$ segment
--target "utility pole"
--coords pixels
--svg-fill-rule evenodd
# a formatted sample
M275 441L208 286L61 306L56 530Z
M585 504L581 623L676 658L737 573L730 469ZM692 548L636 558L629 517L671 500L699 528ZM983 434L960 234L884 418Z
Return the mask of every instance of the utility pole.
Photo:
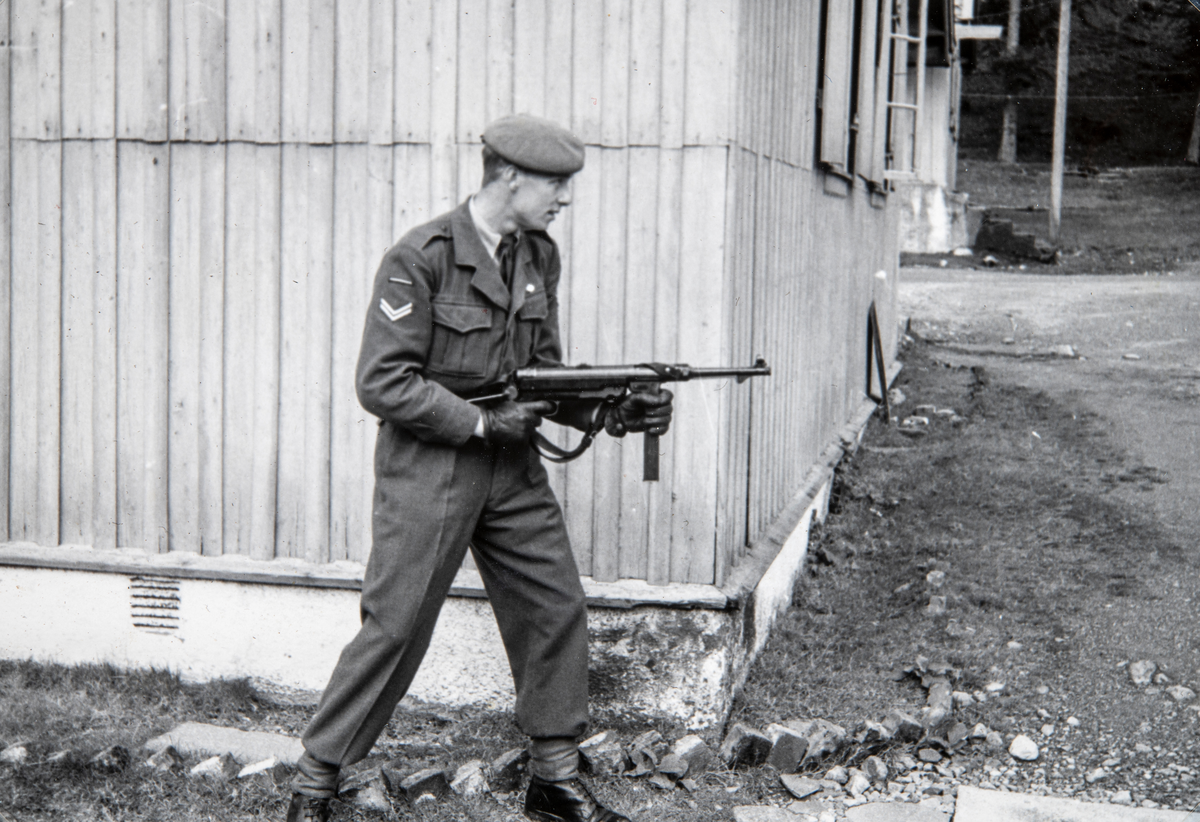
M1060 0L1060 17L1059 21L1054 125L1051 188L1051 206L1049 222L1050 242L1057 245L1060 239L1062 192L1067 104L1068 67L1070 32L1071 0Z
M1017 102L1010 94L1006 99L1003 115L1002 138L998 155L999 161L1006 163L1015 163L1017 159L1018 109ZM1011 58L1019 49L1021 0L1009 0L1008 24L1006 34L1006 54Z
M1200 164L1200 97L1198 97L1194 114L1194 118L1189 146L1187 154L1187 161L1193 164Z

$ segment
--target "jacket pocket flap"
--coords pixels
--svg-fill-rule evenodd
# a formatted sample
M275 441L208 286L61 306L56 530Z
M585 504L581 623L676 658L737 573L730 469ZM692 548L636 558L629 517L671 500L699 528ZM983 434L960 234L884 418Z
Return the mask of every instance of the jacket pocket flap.
M433 322L464 334L476 330L489 328L492 323L491 311L488 307L478 304L462 304L439 302L435 301L431 304L432 318Z
M518 312L518 316L523 320L538 320L545 319L548 314L548 302L544 293L538 293L529 296Z

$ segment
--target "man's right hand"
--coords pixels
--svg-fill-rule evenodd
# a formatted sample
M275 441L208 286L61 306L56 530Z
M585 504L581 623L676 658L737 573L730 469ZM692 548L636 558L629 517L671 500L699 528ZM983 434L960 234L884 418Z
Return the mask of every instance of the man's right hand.
M485 437L491 443L501 445L513 445L527 443L533 432L542 423L542 417L553 412L555 407L553 403L544 401L522 403L506 400L496 406L484 409L483 413L484 417Z

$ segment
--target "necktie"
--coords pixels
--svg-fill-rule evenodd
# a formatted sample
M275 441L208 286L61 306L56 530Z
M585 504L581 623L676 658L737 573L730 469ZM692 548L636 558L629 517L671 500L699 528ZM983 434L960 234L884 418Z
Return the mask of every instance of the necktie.
M515 233L504 235L499 245L497 252L497 262L502 279L506 287L511 288L516 256L517 238Z

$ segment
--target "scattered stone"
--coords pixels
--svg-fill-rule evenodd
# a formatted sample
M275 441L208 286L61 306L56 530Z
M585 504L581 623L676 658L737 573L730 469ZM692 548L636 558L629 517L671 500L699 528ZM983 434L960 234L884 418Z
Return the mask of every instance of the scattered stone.
M941 676L931 678L928 682L927 706L923 719L923 724L925 728L931 731L942 728L949 721L953 718L954 703L952 696L952 688L948 678Z
M889 392L889 404L892 408L898 406L904 403L907 398L900 388L892 388Z
M1149 660L1140 660L1130 664L1128 668L1129 675L1134 685L1141 687L1150 685L1153 675L1157 669L1157 664Z
M1120 758L1112 757L1105 760L1100 765L1105 768L1110 768L1119 766L1121 762Z
M886 724L871 721L867 721L862 724L859 731L856 735L856 740L864 744L876 744L890 742L893 737L893 732Z
M909 427L911 428L929 426L930 421L928 417L921 415L911 415L905 418L900 422L901 427Z
M144 766L162 772L176 771L182 769L185 760L173 746L167 746L154 754L144 762Z
M660 762L658 766L658 773L674 780L678 780L687 774L689 766L688 762L681 757L672 753L668 753Z
M214 756L200 762L189 771L189 776L196 778L215 779L219 780L235 778L240 769L236 761L230 754L226 753L218 756Z
M976 701L970 693L962 691L955 691L951 694L956 708L963 708L975 704Z
M183 756L208 756L226 754L241 762L259 762L273 755L284 763L294 767L304 750L299 738L274 733L245 731L211 724L189 722L180 725L168 732L147 742L144 747L151 752L156 752L170 745L175 747Z
M1135 752L1140 753L1153 753L1153 748L1148 744L1139 742L1135 744Z
M839 766L835 766L826 773L824 778L839 785L846 785L849 779L849 774L846 768Z
M982 261L985 266L990 267L996 267L999 263L999 261L994 255L988 254L983 257Z
M626 773L627 776L632 777L644 776L653 773L657 766L658 760L653 752L641 748L630 751L630 758L633 764L631 770Z
M953 638L962 638L972 636L977 632L973 627L964 625L956 620L950 620L945 629L946 634Z
M488 780L492 788L498 792L509 793L516 791L520 787L529 757L528 751L523 748L516 748L505 752L489 764Z
M23 765L28 759L29 754L27 748L22 745L11 745L0 751L0 763L15 765Z
M836 752L846 740L846 730L840 726L822 719L812 720L789 720L786 725L808 740L808 749L805 756L805 761L818 759Z
M1092 784L1096 782L1104 779L1108 776L1108 772L1104 768L1100 767L1092 770L1085 775L1085 780L1088 784Z
M999 693L1005 689L1006 684L1002 682L990 682L985 687L985 692L994 694Z
M1133 798L1131 792L1128 790L1115 791L1111 798L1111 802L1115 804L1128 805L1133 805Z
M1023 647L1022 643L1014 640L1007 642L1006 647L1010 650L1021 650Z
M969 256L973 256L974 253L972 249L968 247L957 247L952 250L952 255L960 257Z
M937 595L929 597L929 602L925 609L928 616L940 616L945 614L947 601L945 596Z
M489 789L488 781L486 775L486 763L480 760L470 760L456 769L450 782L450 789L456 794L462 796L472 796L487 793Z
M1065 358L1074 358L1077 356L1076 352L1072 346L1067 344L1063 344L1053 347L1052 352L1055 356Z
M798 800L802 800L822 790L820 783L811 779L792 774L781 774L780 779L785 788Z
M792 729L780 724L771 724L765 731L773 746L765 763L781 773L795 773L808 750L808 740Z
M1123 359L1128 360L1140 360L1141 356L1136 353L1126 353L1122 355Z
M689 778L684 778L679 781L679 785L686 789L689 793L693 793L699 790L699 784L696 780Z
M931 416L935 414L937 409L936 405L930 404L920 404L914 407L914 414L919 415Z
M652 729L641 734L633 739L630 746L633 749L638 749L647 751L652 753L657 761L666 751L666 745L660 732Z
M667 775L660 773L655 773L648 778L648 783L660 789L667 791L671 791L675 789L675 781Z
M631 762L623 747L618 743L610 732L606 731L591 737L580 744L579 748L582 766L585 771L595 774L619 774L629 769Z
M1040 732L1043 736L1048 737L1053 735L1055 731L1055 725L1047 723L1040 727Z
M886 783L889 775L889 770L887 765L882 759L877 756L870 756L863 762L862 771L871 783Z
M926 576L926 581L930 588L937 589L941 587L945 583L946 577L946 573L941 570L932 570Z
M437 800L447 795L450 791L450 786L444 771L434 768L425 769L403 776L401 770L396 766L405 767L407 763L403 759L397 758L383 766L382 773L390 793L398 799L405 799L411 804L415 804L425 796L430 796Z
M969 735L970 739L985 739L991 732L989 728L982 723L977 723L972 729Z
M766 761L772 750L772 740L764 734L741 723L736 723L730 730L719 750L719 758L729 769L751 768L760 766Z
M940 762L942 758L941 753L935 749L926 747L919 749L917 755L919 760L923 762L933 763Z
M898 710L892 710L884 720L883 724L891 730L894 738L902 742L915 742L920 739L923 734L923 727L920 722L909 714Z
M253 777L262 774L268 774L274 776L278 776L286 771L286 766L279 762L277 757L272 756L258 762L248 764L240 769L237 775L237 779L241 780Z
M1166 692L1177 702L1181 702L1193 700L1197 697L1196 692L1185 686L1177 685L1166 688Z
M999 753L1005 749L1005 741L1003 735L997 731L990 731L986 737L986 745L989 751L995 753Z
M689 766L686 775L692 777L711 771L717 762L717 757L708 745L697 735L685 735L677 740L672 748L672 753L688 762Z
M338 799L355 807L385 813L391 810L386 783L380 769L373 767L354 773L343 779L338 788Z
M1166 685L1171 682L1170 677L1164 672L1161 671L1153 677L1154 684L1161 685Z
M861 797L865 792L871 788L871 782L863 772L857 769L850 769L846 790L854 797Z
M1072 727L1078 727L1081 725L1081 721L1077 717L1071 716L1066 719L1066 724Z
M967 740L969 732L964 723L956 722L950 729L947 734L946 741L949 748L954 749Z
M1026 735L1022 734L1015 737L1009 747L1009 753L1013 758L1024 761L1035 761L1039 756L1040 752L1036 743Z

